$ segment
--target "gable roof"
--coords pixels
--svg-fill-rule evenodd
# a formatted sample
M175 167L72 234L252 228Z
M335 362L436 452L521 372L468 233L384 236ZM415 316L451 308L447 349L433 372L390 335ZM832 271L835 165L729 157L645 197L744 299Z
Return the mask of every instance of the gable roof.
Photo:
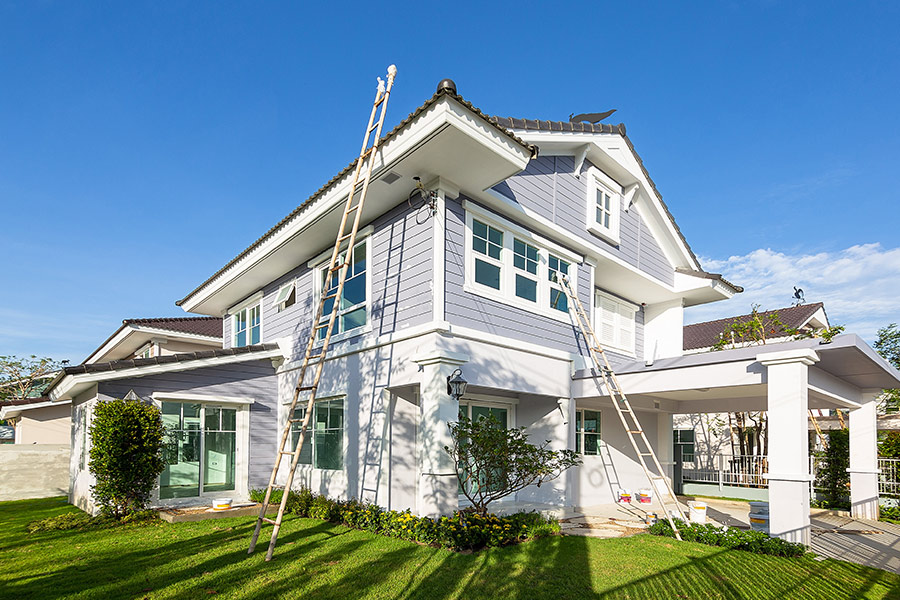
M204 336L221 338L223 334L222 319L218 317L198 316L191 316L187 317L145 318L127 319L123 320L123 326L128 325L144 326L163 330Z
M538 120L493 116L491 120L504 127L515 130L601 134L618 134L623 138L655 195L689 254L697 266L701 263L690 246L659 191L630 139L626 133L625 123L620 123L616 125L600 123L595 124L587 123L576 123L560 121ZM743 290L730 283L739 292Z
M121 360L64 367L62 375L70 375L116 371L148 366L180 363L197 360L266 352L274 351L279 349L278 344L269 343L249 346L174 354L147 358Z
M752 317L752 313L683 326L683 350L693 350L711 347L717 343L726 327L732 324L748 321ZM758 313L761 317L765 318L776 313L785 326L794 329L799 329L809 321L818 310L825 310L822 301L810 304L799 305L766 311ZM784 328L780 328L768 336L773 339L788 335Z
M342 170L317 190L280 221L249 246L175 304L180 307L193 296L215 280L243 258L270 238L283 228L299 214L308 209L312 204L340 181L357 166L358 156ZM379 141L380 146L398 134L401 130L445 96L452 98L464 106L484 122L529 152L533 157L537 157L537 147L524 141L505 128L455 92L440 85L435 94L398 124L388 133L382 136Z
M30 396L26 398L16 398L0 401L0 408L10 406L24 406L32 404L43 403L50 401L49 397L41 395L32 397Z

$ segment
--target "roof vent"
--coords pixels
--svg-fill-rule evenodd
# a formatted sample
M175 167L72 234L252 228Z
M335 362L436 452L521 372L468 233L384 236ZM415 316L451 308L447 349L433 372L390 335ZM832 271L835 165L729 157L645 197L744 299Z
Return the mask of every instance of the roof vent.
M444 92L451 93L455 95L457 94L457 88L455 82L451 79L447 78L440 81L437 87L437 93Z

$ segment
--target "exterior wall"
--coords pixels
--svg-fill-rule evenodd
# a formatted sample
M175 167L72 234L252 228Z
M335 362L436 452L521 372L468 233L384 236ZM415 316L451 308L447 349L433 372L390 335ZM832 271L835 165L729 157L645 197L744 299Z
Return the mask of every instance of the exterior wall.
M71 448L69 466L69 502L88 512L94 512L94 504L91 495L91 487L96 481L87 468L88 455L90 448L90 440L86 433L90 425L90 419L97 402L97 392L96 387L83 393L73 399L71 406Z
M549 448L555 450L566 449L575 445L569 443L569 433L568 420L561 409L557 398L527 398L521 400L516 407L516 427L526 427L530 443L540 445L550 439ZM562 506L568 504L568 496L566 486L567 479L564 475L539 487L530 486L522 490L515 495L516 502Z
M600 408L601 454L597 456L583 456L583 465L573 468L571 499L572 505L584 507L615 502L617 489L627 489L634 495L641 489L651 488L616 412L613 407ZM653 448L658 453L661 462L665 462L663 453L656 442L659 436L658 413L643 412L637 411L637 417ZM578 408L594 409L589 406L579 406Z
M431 320L432 219L422 223L416 223L416 213L405 201L373 221L370 275L371 295L370 327L364 328L378 335L392 333ZM314 270L305 262L263 288L262 305L262 342L268 342L285 337L293 337L295 358L304 351L310 324L315 308L314 299L318 283L313 281ZM273 304L280 287L296 279L297 298L295 304L280 312ZM223 334L225 348L232 345L232 319L225 315Z
M155 344L159 356L163 356L181 353L197 352L219 348L219 345L201 344L183 341L171 340L163 344Z
M483 331L515 340L537 344L542 346L575 354L588 355L576 324L560 321L513 306L465 291L465 213L460 199L453 200L446 201L446 236L445 309L446 320L452 324ZM592 267L588 263L577 264L577 290L580 300L586 309L594 304L590 283ZM643 356L643 311L639 310L636 315L636 356ZM634 361L634 357L608 352L612 364Z
M37 444L25 445L5 444L0 447L0 480L3 484L0 488L0 501L16 500L67 495L69 488L69 478L68 469L70 450L69 444Z
M16 422L16 444L67 444L70 436L71 422L71 407L67 404L59 406L50 406L43 408L23 411Z
M590 168L594 165L585 160L578 177L574 172L576 160L571 156L544 156L531 160L524 171L496 186L495 190L583 239L603 247L607 251L663 282L672 285L674 281L674 267L669 263L636 207L626 210L626 206L620 206L620 243L616 246L593 234L587 228L587 187Z

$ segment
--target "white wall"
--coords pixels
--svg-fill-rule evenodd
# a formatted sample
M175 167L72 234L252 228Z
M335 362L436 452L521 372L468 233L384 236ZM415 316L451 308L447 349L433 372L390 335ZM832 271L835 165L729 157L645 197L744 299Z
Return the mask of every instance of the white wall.
M5 501L58 496L65 495L69 488L68 469L70 447L66 444L2 444L0 448L0 501Z
M684 315L683 304L681 300L673 301L644 306L644 360L650 362L662 358L683 356L683 329Z
M67 404L22 411L15 423L17 444L68 444L70 439L71 419L70 420L71 407Z

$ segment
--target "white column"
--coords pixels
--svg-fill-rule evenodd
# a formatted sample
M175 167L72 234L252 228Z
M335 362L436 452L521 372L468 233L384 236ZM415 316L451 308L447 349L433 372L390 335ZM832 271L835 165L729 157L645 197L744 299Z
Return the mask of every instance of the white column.
M670 485L674 483L672 480L674 463L673 450L673 415L670 413L661 412L657 414L657 438L656 451L657 457L664 471L662 474L669 479Z
M459 402L447 393L447 377L468 360L464 355L436 349L413 359L419 366L421 376L419 404L419 422L417 440L419 474L416 513L421 516L433 517L452 514L458 507L458 481L453 463L445 449L451 442L448 424L459 419Z
M882 390L863 390L861 407L850 411L849 416L850 451L850 466L848 470L850 475L851 515L855 518L877 520L879 516L877 446L877 430L876 399Z
M769 447L768 472L770 515L770 534L792 542L810 544L810 513L808 433L808 367L819 360L818 354L808 348L759 354L756 359L767 368Z

